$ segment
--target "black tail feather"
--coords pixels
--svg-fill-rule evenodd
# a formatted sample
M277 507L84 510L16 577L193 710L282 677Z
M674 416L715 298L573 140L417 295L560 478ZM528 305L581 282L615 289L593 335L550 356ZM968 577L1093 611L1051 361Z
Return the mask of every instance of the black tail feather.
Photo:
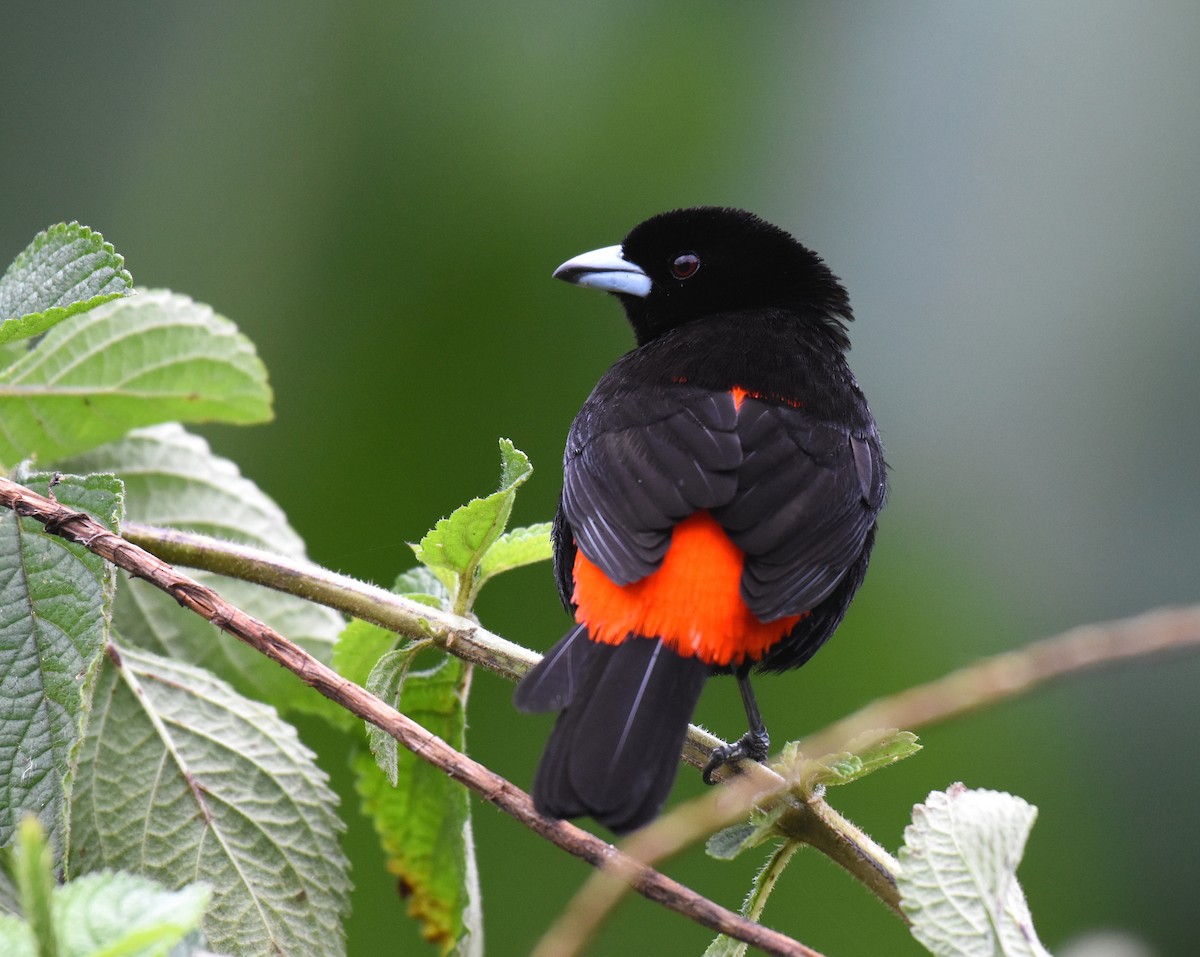
M541 661L526 674L515 691L513 701L517 710L527 713L539 713L562 710L574 699L583 682L586 667L592 653L598 646L588 639L585 626L577 625L544 655Z
M574 690L549 739L534 782L533 797L539 812L560 818L588 815L618 834L633 830L653 819L665 801L674 780L687 727L710 669L697 658L683 658L655 639L631 638L618 645L604 645L585 640L574 643L589 646L583 666L570 670ZM573 639L573 632L556 649ZM530 693L534 702L542 696ZM518 689L518 707L523 703Z

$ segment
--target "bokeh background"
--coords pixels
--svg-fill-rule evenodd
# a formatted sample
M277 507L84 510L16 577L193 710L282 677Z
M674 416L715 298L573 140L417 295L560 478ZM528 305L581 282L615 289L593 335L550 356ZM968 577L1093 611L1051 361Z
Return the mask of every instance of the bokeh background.
M573 253L616 242L644 216L683 204L735 204L758 211L819 251L848 285L857 316L851 359L885 433L894 486L869 579L840 636L803 671L759 684L776 742L804 734L877 696L1066 627L1198 598L1200 342L1200 7L1193 3L734 3L616 1L599 3L7 3L0 43L0 258L7 263L41 227L75 218L100 230L125 256L137 284L183 290L231 317L256 342L277 390L276 422L256 429L210 428L205 435L283 505L319 563L386 584L411 561L406 544L460 502L495 486L498 436L510 436L539 467L514 515L519 523L548 519L556 499L562 436L593 381L631 342L614 302L549 280L551 269ZM922 755L833 796L834 804L894 849L914 802L954 781L1018 792L1041 809L1021 874L1043 940L1053 949L1095 928L1125 928L1162 955L1194 954L1200 834L1196 809L1199 658L1179 656L1075 680L925 734ZM487 806L475 806L489 953L525 954L587 874ZM811 853L796 859L767 910L768 921L829 955L921 953L899 923L828 862ZM358 887L349 932L352 957L426 953L361 822L348 833ZM481 674L472 688L472 753L516 782L528 783L549 722L513 713L505 683ZM538 649L565 628L547 566L491 584L478 609L489 628ZM699 954L709 934L640 900L630 900L591 952ZM758 861L715 863L693 852L669 870L734 907ZM699 717L719 734L737 735L742 723L732 684L712 683ZM345 747L304 726L348 802ZM683 774L677 795L699 792L695 774Z

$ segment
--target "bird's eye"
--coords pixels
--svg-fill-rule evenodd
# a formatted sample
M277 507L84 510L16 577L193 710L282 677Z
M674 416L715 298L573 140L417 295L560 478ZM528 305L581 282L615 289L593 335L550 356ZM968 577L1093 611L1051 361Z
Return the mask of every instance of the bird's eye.
M693 253L688 252L676 256L672 262L671 267L672 274L678 279L683 280L690 278L698 271L700 264L699 258Z

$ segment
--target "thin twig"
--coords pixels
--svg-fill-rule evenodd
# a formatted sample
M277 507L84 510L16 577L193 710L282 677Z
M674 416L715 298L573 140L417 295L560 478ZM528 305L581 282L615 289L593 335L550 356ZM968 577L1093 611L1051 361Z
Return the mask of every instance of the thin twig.
M815 952L792 939L734 913L647 866L618 852L614 847L567 822L543 817L534 809L530 797L515 785L455 749L359 686L347 680L261 622L240 611L214 591L182 575L166 563L100 525L84 513L75 511L0 477L0 502L18 514L40 520L49 532L76 543L171 595L181 604L293 672L306 683L347 710L385 731L418 757L435 766L568 853L619 876L641 894L705 926L751 944L770 954L820 957Z
M703 796L681 803L623 841L619 849L631 859L659 863L727 825L745 820L752 809L786 801L787 809L775 824L782 837L813 846L859 880L903 921L896 881L900 866L890 854L816 795L802 800L792 793L790 784L776 772L763 765L751 764L746 770ZM601 872L589 876L546 936L553 940L553 949L537 950L537 957L575 957L625 895L624 885L610 880Z
M1200 606L1151 611L1132 618L1078 627L1015 651L987 658L921 686L881 700L804 739L806 753L819 756L840 751L859 733L877 728L919 729L1031 690L1054 679L1136 657L1200 646ZM653 864L679 852L730 823L744 818L754 806L769 806L787 793L784 779L764 767L751 775L741 775L720 793L710 793L677 806L623 842L620 848L632 857ZM898 866L894 859L822 800L808 800L800 809L793 804L778 822L781 834L814 846L844 867L903 919L895 883ZM580 935L589 934L621 900L624 889L600 882L593 874L563 912L582 922L574 928ZM765 775L774 775L779 785L769 788Z
M405 598L383 588L329 570L308 561L288 558L249 546L182 531L127 521L122 528L123 537L167 562L202 569L260 585L330 607L411 638L434 638L441 647L461 658L516 681L539 659L535 653L492 633L473 621Z
M1200 605L1156 609L1130 618L1075 627L1054 637L1039 640L1021 648L979 660L939 678L876 701L803 739L806 754L819 755L842 749L845 743L864 731L879 728L898 728L909 730L927 727L1029 692L1052 681L1135 658L1200 646Z

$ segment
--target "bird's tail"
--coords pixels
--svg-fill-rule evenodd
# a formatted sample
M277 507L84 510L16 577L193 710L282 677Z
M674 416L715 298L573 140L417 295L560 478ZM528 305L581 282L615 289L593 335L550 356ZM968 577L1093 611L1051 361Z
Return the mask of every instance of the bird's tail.
M617 645L590 641L581 625L561 640L523 680L513 700L521 711L562 710L542 756L533 787L534 804L542 814L563 818L587 815L618 834L647 824L657 814L671 789L689 722L710 669L699 659L682 657L655 639L632 637Z

